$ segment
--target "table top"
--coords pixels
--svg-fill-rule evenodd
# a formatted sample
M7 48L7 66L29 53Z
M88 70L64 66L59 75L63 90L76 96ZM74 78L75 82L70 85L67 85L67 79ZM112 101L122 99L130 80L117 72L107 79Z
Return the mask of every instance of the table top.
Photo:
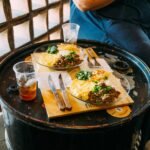
M26 57L30 55L37 47L47 43L59 43L63 41L59 40L55 40L53 41L45 42L32 45L26 47L16 52L11 53L5 60L3 60L0 66L0 99L2 107L4 107L13 114L17 117L25 122L40 128L44 128L52 130L56 128L63 131L84 131L104 128L109 127L119 126L130 121L135 117L139 115L145 111L149 107L150 101L150 71L148 67L138 58L127 52L121 49L97 42L84 40L79 40L78 43L81 47L93 47L96 52L107 60L114 70L123 74L132 82L133 89L129 93L135 103L131 106L132 112L129 117L119 119L111 116L104 111L106 110L100 111L83 113L65 117L48 120L45 109L43 106L43 100L39 89L37 93L38 95L36 100L31 102L24 102L19 99L18 93L12 93L8 92L8 87L16 83L15 75L11 67L17 62L22 60ZM123 62L121 61L127 62L129 66L129 70L119 70L116 66L116 61Z

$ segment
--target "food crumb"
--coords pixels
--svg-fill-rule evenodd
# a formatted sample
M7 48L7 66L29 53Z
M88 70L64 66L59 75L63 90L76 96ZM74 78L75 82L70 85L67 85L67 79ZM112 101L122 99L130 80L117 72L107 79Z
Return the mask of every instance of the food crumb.
M138 92L134 90L133 93L134 96L138 96Z
M45 108L45 104L43 102L41 106L43 107L41 108Z

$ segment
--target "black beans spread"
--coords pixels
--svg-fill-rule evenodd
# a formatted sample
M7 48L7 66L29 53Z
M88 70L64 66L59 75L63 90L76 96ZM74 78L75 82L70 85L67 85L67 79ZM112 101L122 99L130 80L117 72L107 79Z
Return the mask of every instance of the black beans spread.
M114 87L108 86L104 83L103 83L99 85L95 85L94 89L90 92L89 93L88 103L89 102L96 104L109 104L115 101L116 97L117 99L120 94L121 93L113 88Z

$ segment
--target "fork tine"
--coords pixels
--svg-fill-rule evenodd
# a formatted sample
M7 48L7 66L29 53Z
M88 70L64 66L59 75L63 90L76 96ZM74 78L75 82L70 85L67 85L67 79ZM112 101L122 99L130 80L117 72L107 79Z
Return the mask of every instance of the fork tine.
M92 59L93 55L90 50L90 48L87 48L87 52L90 57L91 57Z
M99 57L94 56L96 55L92 50L91 48L86 48L86 51L85 51L88 57L87 58L89 68L99 68L101 66L97 60L95 59ZM93 54L92 55L92 53L93 53Z
M95 57L93 57L93 58L95 62L96 67L97 66L101 66L101 64L97 61Z
M97 54L93 53L93 50L91 50L91 48L87 49L87 52L90 56L93 59L94 63L93 63L95 66L101 66L101 64L96 60L97 57L95 56ZM93 54L92 53L93 53Z
M93 58L89 58L89 62L93 65L95 65L95 60Z
M89 68L99 68L100 66L101 65L96 66L98 65L95 65L95 63L92 63L90 62L95 60L91 59L91 61L88 57L87 60Z
M94 66L93 62L92 64L91 62L89 58L89 56L87 59L89 68L93 68Z
M92 48L88 48L88 51L92 58L93 57L98 58L97 54L95 52Z
M87 56L87 60L90 64L91 62L91 65L95 65L95 62L92 58L87 49L86 48L86 52L85 50Z

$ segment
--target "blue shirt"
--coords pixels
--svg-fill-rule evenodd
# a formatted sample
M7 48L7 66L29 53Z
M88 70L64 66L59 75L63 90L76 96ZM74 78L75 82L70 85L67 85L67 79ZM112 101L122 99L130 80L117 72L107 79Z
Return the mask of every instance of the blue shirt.
M76 23L80 25L80 29L78 38L81 39L86 39L97 40L103 42L110 43L108 44L113 44L113 42L111 38L107 34L109 28L111 28L114 23L121 23L126 22L141 26L142 29L144 29L144 32L147 32L147 34L150 38L150 0L118 0L115 2L104 8L93 11L89 11L83 12L78 9L75 5L72 0L70 2L71 13L70 14L70 22L72 22Z
M110 5L106 7L95 11L95 14L98 15L102 15L102 16L114 19L126 21L133 23L140 24L144 26L145 27L150 27L150 0L121 0L116 2L115 2Z
M81 39L87 39L94 40L113 45L126 49L132 53L140 57L144 60L150 65L150 60L149 62L150 54L150 0L118 0L110 5L104 8L93 11L89 11L83 12L79 10L71 0L71 7L70 22L76 23L80 25L80 28L78 38Z
M143 27L150 28L150 0L117 0L119 1L115 2L108 6L104 8L96 10L97 11L91 11L91 13L94 13L97 17L102 16L109 18L115 19L117 20L121 20L133 23L142 25ZM72 0L71 1L71 9L74 9L75 5L73 4ZM72 14L72 11L71 12Z

